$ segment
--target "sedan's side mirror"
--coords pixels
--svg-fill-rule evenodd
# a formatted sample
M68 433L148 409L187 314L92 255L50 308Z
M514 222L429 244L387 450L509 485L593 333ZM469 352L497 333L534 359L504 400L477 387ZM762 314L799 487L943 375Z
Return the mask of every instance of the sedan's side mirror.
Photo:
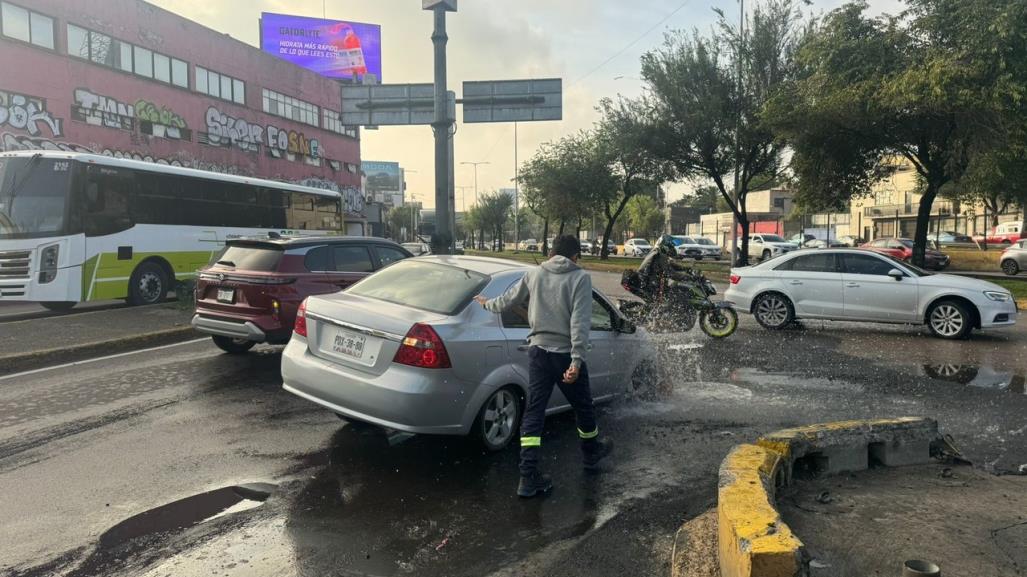
M895 280L900 282L905 275L898 269L892 268L887 274Z
M636 332L637 328L635 324L629 320L624 318L618 318L617 321L616 331L620 333L627 334L633 334Z

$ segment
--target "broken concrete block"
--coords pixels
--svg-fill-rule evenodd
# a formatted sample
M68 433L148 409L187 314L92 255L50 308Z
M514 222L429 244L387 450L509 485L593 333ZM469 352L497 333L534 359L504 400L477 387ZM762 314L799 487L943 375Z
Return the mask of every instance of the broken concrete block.
M869 448L870 456L882 464L889 467L923 464L930 462L930 440L910 440L900 441L896 440L889 442L872 443Z

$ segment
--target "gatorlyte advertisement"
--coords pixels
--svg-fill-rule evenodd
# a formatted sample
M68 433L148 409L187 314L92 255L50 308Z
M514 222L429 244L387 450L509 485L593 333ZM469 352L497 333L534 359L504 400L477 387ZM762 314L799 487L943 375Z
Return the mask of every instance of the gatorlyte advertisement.
M360 78L372 73L381 82L381 29L380 25L277 14L264 12L261 18L261 47L264 51L325 76L333 78Z

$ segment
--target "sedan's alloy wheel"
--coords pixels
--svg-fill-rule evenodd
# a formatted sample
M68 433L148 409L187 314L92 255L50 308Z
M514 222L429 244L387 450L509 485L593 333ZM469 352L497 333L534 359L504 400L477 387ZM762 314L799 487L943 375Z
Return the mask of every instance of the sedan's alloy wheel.
M779 326L784 323L787 318L788 314L787 306L781 298L775 295L771 295L761 300L757 305L756 314L763 320L765 324L772 326Z
M514 432L518 410L517 401L509 390L501 389L493 395L486 406L482 421L483 430L487 441L494 446L500 446L506 444Z
M966 321L963 312L953 305L949 304L942 304L934 308L931 313L930 320L931 326L936 333L945 337L952 337L957 335L962 331Z

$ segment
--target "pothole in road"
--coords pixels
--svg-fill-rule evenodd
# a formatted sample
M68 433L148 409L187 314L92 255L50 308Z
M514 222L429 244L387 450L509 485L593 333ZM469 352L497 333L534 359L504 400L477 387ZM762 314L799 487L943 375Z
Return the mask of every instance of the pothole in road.
M158 536L175 534L206 522L260 506L276 488L275 484L263 483L250 483L230 486L184 498L133 516L113 526L101 535L93 552L70 572L66 573L64 577L82 577L113 574L139 554L154 549L154 541ZM52 575L53 567L48 565L43 572L27 571L23 576Z

